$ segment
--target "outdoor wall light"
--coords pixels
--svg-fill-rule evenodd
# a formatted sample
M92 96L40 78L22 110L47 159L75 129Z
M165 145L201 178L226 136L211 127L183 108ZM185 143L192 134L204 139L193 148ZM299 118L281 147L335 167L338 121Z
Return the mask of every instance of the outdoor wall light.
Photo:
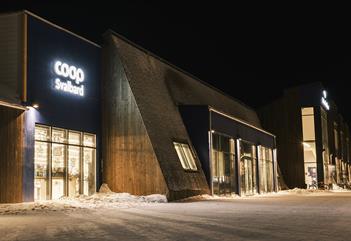
M29 109L33 109L31 108L38 109L39 108L39 104L37 103L26 102L22 102L22 105Z

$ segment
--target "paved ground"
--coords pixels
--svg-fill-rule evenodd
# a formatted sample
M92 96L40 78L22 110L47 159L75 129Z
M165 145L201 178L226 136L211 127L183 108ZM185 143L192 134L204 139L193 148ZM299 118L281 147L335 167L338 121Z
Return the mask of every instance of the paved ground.
M271 241L276 240L316 240L320 241L327 240L340 240L344 241L351 240L351 192L347 193L299 194L278 195L273 197L257 197L226 200L208 200L199 202L154 204L129 208L107 209L88 209L65 212L61 211L42 212L38 211L15 215L0 215L0 240L111 240L267 240Z

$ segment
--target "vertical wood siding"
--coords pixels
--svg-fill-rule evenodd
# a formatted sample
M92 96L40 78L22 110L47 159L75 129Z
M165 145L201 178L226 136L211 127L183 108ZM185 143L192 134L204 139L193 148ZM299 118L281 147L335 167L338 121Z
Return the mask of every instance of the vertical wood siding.
M103 164L103 182L107 183L111 189L116 192L128 192L137 195L146 195L156 193L167 194L167 187L145 127L134 97L124 73L122 65L116 57L117 53L111 53L113 48L106 47L103 53L103 98L103 122L102 148Z
M11 203L22 202L22 172L23 162L22 164L23 156L23 112L19 110L13 109L6 107L0 106L0 203Z

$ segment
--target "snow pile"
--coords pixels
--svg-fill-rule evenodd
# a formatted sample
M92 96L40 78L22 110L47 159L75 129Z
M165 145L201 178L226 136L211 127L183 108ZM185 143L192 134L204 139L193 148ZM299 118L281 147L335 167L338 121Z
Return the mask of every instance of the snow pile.
M72 205L76 207L83 208L116 208L114 207L123 208L132 207L138 205L148 204L153 203L166 203L167 199L165 195L156 194L145 196L138 196L132 195L128 193L116 193L112 192L100 193L100 192L90 196L81 195L77 197L73 198L67 197L63 197L58 201L68 205Z
M350 190L348 189L343 188L338 185L334 184L332 186L332 190L330 191L335 192L350 192Z
M345 189L335 184L333 184L332 189L328 190L316 189L304 189L296 188L288 190L282 191L280 192L284 192L292 194L307 194L326 193L324 194L335 192L351 192L351 190L347 189Z
M293 188L295 189L291 189L283 191L284 192L296 194L306 194L319 193L328 192L327 190L313 189L307 189Z
M34 211L39 211L43 212L52 211L70 211L78 209L86 209L115 208L132 208L132 207L149 205L155 203L168 203L167 199L165 195L155 194L150 195L146 196L138 196L132 195L128 193L117 193L113 192L109 189L107 185L102 185L98 193L90 196L82 195L75 197L63 197L58 200L42 201L26 203L14 204L0 204L0 215L5 214L19 214Z
M14 215L21 214L34 211L35 212L47 212L64 211L68 211L73 210L78 208L74 206L69 204L56 201L43 201L41 202L31 202L27 203L9 204L0 204L0 215Z

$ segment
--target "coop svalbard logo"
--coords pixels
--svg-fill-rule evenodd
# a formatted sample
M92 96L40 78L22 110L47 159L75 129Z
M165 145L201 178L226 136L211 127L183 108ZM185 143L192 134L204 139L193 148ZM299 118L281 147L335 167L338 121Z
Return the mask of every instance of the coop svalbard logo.
M84 84L85 76L84 71L80 68L75 67L77 66L70 65L62 61L58 60L54 63L54 71L57 76L54 81L55 85L55 89L73 94L75 95L84 96Z

